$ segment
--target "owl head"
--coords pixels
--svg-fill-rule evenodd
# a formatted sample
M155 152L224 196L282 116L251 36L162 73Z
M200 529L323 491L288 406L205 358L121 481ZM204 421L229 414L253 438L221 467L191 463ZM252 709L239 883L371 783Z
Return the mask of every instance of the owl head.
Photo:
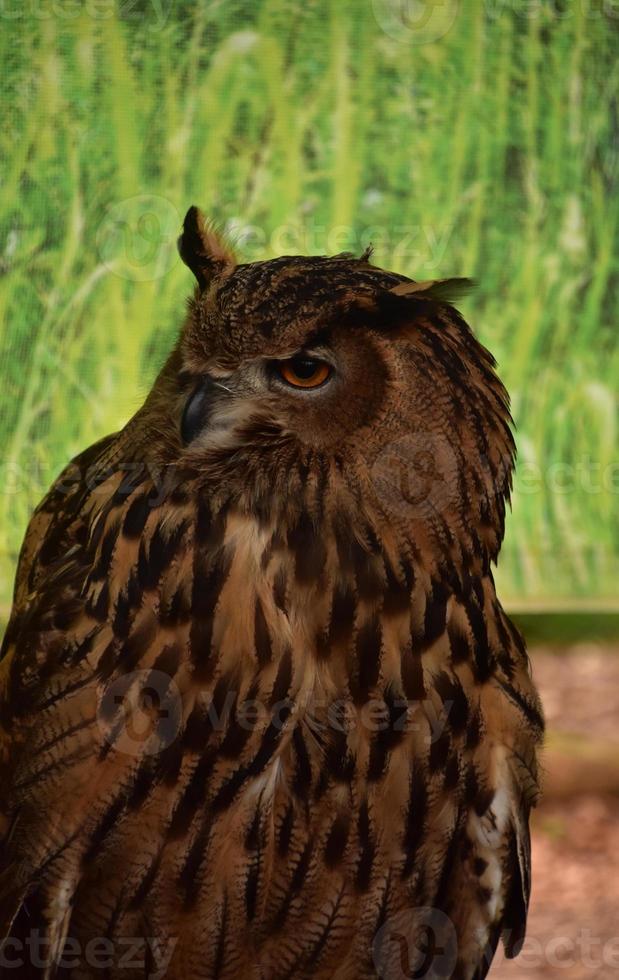
M419 283L371 265L369 253L328 257L285 256L264 262L240 264L194 206L187 214L179 244L180 255L196 277L197 285L184 329L145 409L164 438L165 455L201 477L212 493L221 492L261 516L303 507L318 521L336 498L341 509L362 508L404 535L430 536L447 550L465 535L470 548L471 534L483 561L495 558L502 537L505 499L509 492L514 448L506 392L495 373L493 357L481 346L450 302L464 280Z

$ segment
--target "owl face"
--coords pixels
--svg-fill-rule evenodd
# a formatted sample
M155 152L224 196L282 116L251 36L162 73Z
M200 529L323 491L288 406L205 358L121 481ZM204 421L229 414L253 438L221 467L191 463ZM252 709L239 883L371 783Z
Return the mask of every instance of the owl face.
M366 426L374 424L388 402L392 371L388 345L379 331L363 325L363 303L369 308L376 293L400 282L398 277L370 268L365 260L290 257L269 262L238 266L195 299L191 322L181 342L182 377L191 387L183 412L181 435L184 444L207 449L242 439L241 429L260 419L285 438L298 441L300 450L339 451Z
M167 412L169 426L176 434L174 451L185 465L247 495L249 487L272 487L272 496L291 501L321 474L343 474L352 495L372 497L393 524L433 526L435 535L451 538L474 532L491 554L497 551L502 532L505 497L509 491L513 452L506 393L493 370L494 362L447 300L445 283L417 283L369 264L369 256L284 257L270 261L239 265L205 226L197 209L189 210L179 245L182 257L196 275L198 285L183 334L163 376L157 410Z

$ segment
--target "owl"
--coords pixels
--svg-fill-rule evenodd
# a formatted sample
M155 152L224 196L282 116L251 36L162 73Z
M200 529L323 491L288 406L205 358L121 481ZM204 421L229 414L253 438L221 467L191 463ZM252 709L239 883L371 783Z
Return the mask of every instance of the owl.
M507 394L494 371L494 362L452 305L463 281L418 282L374 266L370 256L292 257L241 265L196 208L189 209L179 241L179 254L198 280L183 329L142 408L123 429L82 452L62 473L32 517L19 559L14 604L0 659L0 951L0 976L193 980L352 980L486 976L500 937L510 957L522 946L530 887L529 813L538 796L537 759L544 723L523 640L497 599L492 572L502 540L514 455Z

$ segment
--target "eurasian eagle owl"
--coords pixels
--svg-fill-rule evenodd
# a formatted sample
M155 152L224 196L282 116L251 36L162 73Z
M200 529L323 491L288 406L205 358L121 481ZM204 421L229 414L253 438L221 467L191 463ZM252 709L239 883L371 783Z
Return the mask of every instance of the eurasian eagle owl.
M0 661L2 812L0 855L0 935L6 936L1 976L130 977L359 980L372 977L484 977L500 935L513 956L523 941L529 889L528 813L537 793L536 754L544 726L522 639L497 600L491 568L500 548L514 452L506 392L494 372L494 362L450 303L460 282L419 283L372 266L369 256L291 257L239 265L193 207L186 217L179 251L198 281L184 328L144 405L124 429L85 451L61 475L32 518L19 561L14 606Z

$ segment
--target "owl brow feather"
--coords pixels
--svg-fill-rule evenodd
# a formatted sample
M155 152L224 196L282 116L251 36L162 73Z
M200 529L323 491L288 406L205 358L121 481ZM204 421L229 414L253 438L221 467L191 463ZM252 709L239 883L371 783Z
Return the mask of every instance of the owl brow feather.
M401 325L404 320L408 322L423 317L434 316L441 307L450 307L452 303L468 293L473 286L473 282L468 278L456 278L424 282L404 281L389 289L384 289L372 294L351 292L346 298L344 305L346 320L352 326L371 326L379 330L389 330Z
M324 345L328 347L331 337L332 331L332 327L322 325L314 330L306 336L301 345L300 345L302 349L307 349Z

